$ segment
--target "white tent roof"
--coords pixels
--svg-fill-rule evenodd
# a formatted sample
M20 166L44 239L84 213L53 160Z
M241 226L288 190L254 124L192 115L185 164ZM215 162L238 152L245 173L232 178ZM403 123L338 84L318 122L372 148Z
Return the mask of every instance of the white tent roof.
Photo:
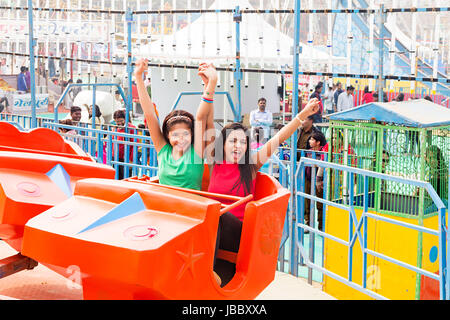
M165 36L153 42L149 45L144 45L137 49L132 55L148 57L153 61L191 62L196 63L206 60L214 62L216 66L221 65L229 65L234 63L236 54L235 24L231 13L205 13L189 25L179 30L174 34ZM251 66L292 65L293 59L292 52L293 39L279 31L264 20L260 14L243 14L240 26L240 50L243 67ZM345 63L345 58L332 57L331 61L327 53L302 44L302 52L299 60L304 63L325 64L330 62L336 64ZM242 9L253 9L247 0L233 1L238 5ZM210 9L217 9L216 3L212 3Z

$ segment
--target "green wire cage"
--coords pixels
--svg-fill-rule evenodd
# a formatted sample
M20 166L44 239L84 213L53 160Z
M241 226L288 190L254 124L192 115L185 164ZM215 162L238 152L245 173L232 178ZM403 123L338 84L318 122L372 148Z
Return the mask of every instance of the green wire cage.
M331 162L401 177L429 182L433 187L444 203L448 206L450 147L450 110L439 105L423 99L402 102L372 103L330 115L329 135L329 158ZM437 209L426 192L409 185L377 179L369 179L369 208L377 212L411 218L419 218L436 213ZM342 173L330 170L328 182L328 199L337 202L348 202L349 184L348 177L344 177ZM362 206L364 190L363 177L356 176L354 182L354 200L358 206Z

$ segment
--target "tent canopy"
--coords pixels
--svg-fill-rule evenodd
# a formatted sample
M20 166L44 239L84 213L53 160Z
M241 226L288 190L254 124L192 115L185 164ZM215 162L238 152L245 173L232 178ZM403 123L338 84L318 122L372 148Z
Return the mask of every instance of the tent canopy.
M390 102L386 103L376 102L366 104L355 108L332 114L327 117L331 120L352 121L377 121L412 127L434 127L446 125L450 125L450 109L444 107L424 99L417 99L401 102Z
M164 36L148 45L143 45L132 54L149 57L153 60L188 62L209 60L218 65L229 65L235 62L236 56L235 24L232 13L205 13L190 24L171 35ZM293 61L292 49L293 39L279 31L263 19L261 14L243 14L240 26L240 47L241 63L246 67L250 65L291 65ZM306 45L302 45L301 61L306 63L323 64L331 63L336 64L345 63L345 58L337 57L331 57L325 52ZM247 0L235 1L241 9L253 9ZM217 4L213 3L209 9L217 9Z

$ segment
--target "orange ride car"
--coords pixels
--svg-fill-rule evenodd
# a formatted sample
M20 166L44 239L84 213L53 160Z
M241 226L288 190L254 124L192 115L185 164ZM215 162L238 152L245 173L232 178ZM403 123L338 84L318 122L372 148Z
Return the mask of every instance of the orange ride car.
M86 179L77 181L73 196L28 221L25 226L22 254L40 262L82 285L84 299L253 299L274 280L281 237L290 194L274 178L258 172L255 194L242 198L161 185L146 177L122 180ZM246 202L240 248L237 254L219 250L217 258L228 262L234 267L234 275L231 280L221 286L216 282L213 272L213 263L219 216L233 207Z

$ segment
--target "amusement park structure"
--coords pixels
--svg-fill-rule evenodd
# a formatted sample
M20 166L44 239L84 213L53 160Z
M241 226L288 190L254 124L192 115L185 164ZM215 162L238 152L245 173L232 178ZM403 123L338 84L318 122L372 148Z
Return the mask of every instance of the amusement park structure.
M449 202L449 150L450 42L447 34L450 8L437 1L393 0L375 4L373 0L286 1L282 0L196 1L141 1L49 0L31 1L0 0L1 17L8 22L0 26L1 89L13 112L0 113L0 131L1 187L0 238L20 253L14 258L24 270L40 262L62 275L69 265L82 266L85 299L253 299L272 281L277 268L297 276L306 272L310 284L318 271L324 290L337 298L414 299L450 299L448 210ZM288 93L292 95L291 117L300 111L299 99L320 81L329 84L339 82L379 93L408 94L412 100L401 102L374 102L328 116L329 123L321 127L329 142L328 152L318 152L322 161L311 159L311 151L302 150L297 161L297 131L291 136L287 159L270 159L270 171L274 176L258 172L256 194L246 198L228 198L238 204L246 203L242 250L236 255L221 251L220 256L232 266L232 275L222 286L216 283L211 269L219 215L230 208L221 195L171 188L158 184L156 151L145 129L127 131L138 101L133 94L133 67L137 57L149 58L151 89L160 119L179 106L198 105L200 81L191 76L203 59L215 64L219 76L215 119L242 122L261 95L272 102L267 109L278 113ZM75 126L60 123L61 110L68 107L71 90L89 87L93 106L99 99L96 91L118 92L126 111L125 131L119 132L114 124L96 125L94 110L91 123ZM29 66L32 81L28 93L19 94L8 81L16 79L21 66ZM305 191L305 171L314 176L320 169L324 174L323 198L316 196L315 183ZM315 205L322 202L324 230L316 228ZM134 150L132 158L118 159L118 146ZM310 224L304 222L305 205L312 206ZM52 103L51 118L37 117ZM124 180L117 182L119 166L125 166ZM429 94L434 102L416 98ZM55 143L40 143L52 138Z

